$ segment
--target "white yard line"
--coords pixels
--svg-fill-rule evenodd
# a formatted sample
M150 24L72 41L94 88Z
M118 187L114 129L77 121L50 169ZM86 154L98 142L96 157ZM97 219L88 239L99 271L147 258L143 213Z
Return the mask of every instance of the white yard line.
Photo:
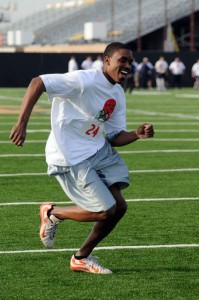
M183 169L164 169L148 170L129 170L129 173L157 173L161 172L159 173L172 172L190 172L199 171L199 168L183 168L185 169L181 168Z
M186 126L199 125L199 122L177 122L179 121L173 122L160 121L157 121L153 122L153 125L163 125L168 126L172 125L179 126L177 125L182 126ZM127 122L127 125L139 125L138 122L134 122L131 121Z
M199 247L199 244L168 244L164 245L148 245L124 246L111 246L97 247L93 250L95 251L106 250L115 250L134 249L153 249L172 248L192 248ZM0 254L18 254L33 253L37 253L56 252L73 252L78 250L78 248L64 248L62 249L46 249L26 250L6 251L0 251Z
M44 154L0 154L0 157L5 157L3 158L8 157L42 157L46 155Z
M153 139L148 139L145 141L162 142L198 142L199 140L199 138L151 138Z
M190 114L176 113L166 113L154 111L148 111L133 109L127 109L127 113L137 114L141 115L154 116L164 116L178 118L182 119L186 119L199 120L199 116L194 114Z
M176 94L175 97L191 98L195 98L199 99L199 94Z
M13 174L0 174L0 177L11 177L26 176L40 176L47 175L47 173L17 173Z
M198 133L199 131L199 129L193 129L195 130L189 129L159 129L154 131L157 133ZM40 129L30 130L31 129L27 130L27 133L48 133L52 130L48 129ZM10 133L10 130L0 130L1 135L3 133ZM135 130L132 128L128 128L128 130ZM199 126L199 123L198 124Z
M147 142L198 142L199 140L199 138L154 138L145 140ZM25 143L46 143L46 140L26 140ZM0 140L0 144L8 144L12 142L9 140L2 140L1 142Z
M118 153L123 154L145 154L162 153L198 153L199 151L199 149L166 149L168 150L164 149L166 150L136 150L132 151L130 150L118 151ZM0 158L2 157L6 158L7 157L42 157L46 155L44 154L19 154L13 153L15 154L0 154Z
M34 122L30 121L29 124L29 126L36 125L50 125L50 120L49 118L49 122ZM0 122L0 125L12 125L13 126L15 122Z
M179 198L181 197L177 197L175 198L144 198L130 199L126 199L126 202L146 202L171 201L198 201L199 199L199 197L187 197ZM44 202L6 202L4 203L0 203L0 206L12 206L29 205L39 205L43 203ZM61 201L57 202L52 200L53 204L56 204L61 205L59 204L69 205L73 204L73 202L68 200L66 201Z
M156 173L179 172L198 172L199 170L199 168L184 168L180 169L162 169L150 170L152 169L146 170L129 170L129 173ZM17 173L13 174L0 174L0 177L11 177L28 176L43 176L48 174L46 173Z
M28 129L30 130L27 130L27 133L48 133L52 130L49 129L46 129L32 130ZM0 130L1 135L3 133L9 133L12 131L10 130ZM189 130L188 132L190 132Z
M25 143L46 143L46 140L26 140ZM5 140L7 141L0 141L0 144L11 144L13 143L9 140Z

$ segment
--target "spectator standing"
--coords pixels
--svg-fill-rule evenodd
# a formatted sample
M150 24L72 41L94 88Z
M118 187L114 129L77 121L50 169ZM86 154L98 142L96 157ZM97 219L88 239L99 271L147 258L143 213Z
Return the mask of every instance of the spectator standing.
M138 63L134 61L131 66L131 70L129 74L126 77L123 84L124 91L127 92L127 90L131 94L135 86L135 75L136 77Z
M70 58L69 62L68 63L68 72L72 72L73 71L78 70L78 65L76 59L76 58L73 54Z
M180 59L179 57L176 57L173 62L169 65L169 70L171 71L172 75L172 87L182 88L182 76L184 73L186 68L184 64Z
M100 55L98 55L96 59L92 64L92 69L102 70L103 64L102 56Z
M83 70L87 70L92 68L93 60L92 62L92 57L91 56L87 56L83 61L81 65L81 67Z
M154 67L155 67L156 86L157 90L162 91L166 90L165 81L168 69L168 64L165 60L163 56L160 56L158 61L156 62Z
M148 57L144 57L142 61L138 66L139 78L139 87L146 89L152 87L152 78L153 66L149 60Z
M197 59L196 63L194 63L191 70L192 76L193 77L195 81L194 80L194 84L193 88L198 89L199 89L199 59Z

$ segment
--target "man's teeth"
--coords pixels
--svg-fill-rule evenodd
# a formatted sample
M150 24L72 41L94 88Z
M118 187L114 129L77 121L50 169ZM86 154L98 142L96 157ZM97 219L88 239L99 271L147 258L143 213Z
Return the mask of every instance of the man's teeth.
M127 75L129 73L126 71L122 71L120 72L124 75Z

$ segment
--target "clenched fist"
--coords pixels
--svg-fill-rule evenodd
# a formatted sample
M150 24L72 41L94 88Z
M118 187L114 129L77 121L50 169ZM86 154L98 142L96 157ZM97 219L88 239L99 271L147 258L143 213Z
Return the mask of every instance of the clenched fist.
M148 123L145 123L141 125L135 130L135 134L136 134L138 138L143 139L150 138L154 136L154 132L153 125Z

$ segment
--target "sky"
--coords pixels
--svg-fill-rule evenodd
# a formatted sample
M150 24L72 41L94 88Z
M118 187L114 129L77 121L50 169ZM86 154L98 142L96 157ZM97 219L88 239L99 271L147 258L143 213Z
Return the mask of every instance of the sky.
M53 0L13 0L17 5L17 10L11 14L12 21L25 17L35 12L46 8L46 5L50 3L61 2L65 2L61 0L57 0L51 1ZM10 0L0 0L0 5L1 9L2 7L4 8L9 4Z

